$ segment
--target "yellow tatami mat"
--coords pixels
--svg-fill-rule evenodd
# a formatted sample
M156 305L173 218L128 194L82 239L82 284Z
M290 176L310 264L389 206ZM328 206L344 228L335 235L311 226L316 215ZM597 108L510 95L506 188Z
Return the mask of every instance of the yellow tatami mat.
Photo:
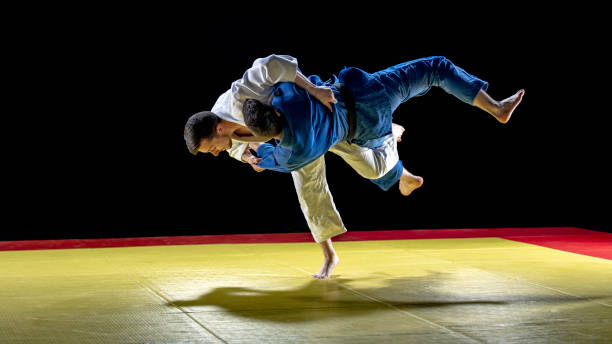
M222 244L16 251L0 252L0 343L407 343L612 343L612 261L498 238L472 238L338 242L334 244L341 261L330 280L311 279L322 263L322 252L316 243Z

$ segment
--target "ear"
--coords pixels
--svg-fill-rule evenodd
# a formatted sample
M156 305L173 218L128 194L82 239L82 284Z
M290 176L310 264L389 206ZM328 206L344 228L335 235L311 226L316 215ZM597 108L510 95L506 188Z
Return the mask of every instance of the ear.
M216 133L219 134L223 134L221 133L225 130L224 129L223 123L218 123L215 129Z

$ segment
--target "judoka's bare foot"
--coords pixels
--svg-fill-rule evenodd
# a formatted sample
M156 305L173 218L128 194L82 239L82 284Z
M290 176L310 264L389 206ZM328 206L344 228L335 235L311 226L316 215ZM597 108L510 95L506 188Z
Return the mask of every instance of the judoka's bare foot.
M320 270L317 274L311 276L318 279L325 279L330 277L332 271L339 262L339 258L334 249L331 239L328 239L319 243L321 247L325 258L324 262Z
M500 122L505 124L509 121L514 109L518 106L522 99L525 93L525 89L521 89L516 93L512 96L500 101L499 113L494 114L495 118Z
M330 277L332 271L339 262L339 259L337 255L335 255L329 258L325 258L325 260L320 270L317 274L312 275L312 277L319 279L325 279Z
M404 127L398 124L392 123L392 132L394 137L395 137L397 142L401 142L401 137L405 129Z
M410 173L404 168L402 175L400 178L399 188L402 195L406 196L410 195L413 191L422 186L424 181L422 177L414 175Z

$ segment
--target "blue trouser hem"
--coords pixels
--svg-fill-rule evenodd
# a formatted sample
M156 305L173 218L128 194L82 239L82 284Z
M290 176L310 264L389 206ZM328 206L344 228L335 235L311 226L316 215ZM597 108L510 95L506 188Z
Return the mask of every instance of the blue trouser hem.
M399 160L392 169L383 176L377 179L371 179L370 181L379 186L382 190L386 191L390 189L393 185L399 181L402 175L403 171L403 165L401 160Z

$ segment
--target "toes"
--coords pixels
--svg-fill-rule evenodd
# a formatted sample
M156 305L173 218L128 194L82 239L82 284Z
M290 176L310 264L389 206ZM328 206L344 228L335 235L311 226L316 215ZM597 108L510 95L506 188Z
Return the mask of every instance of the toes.
M319 273L311 275L311 277L315 278L316 279L324 279L329 278L330 274L328 273Z

